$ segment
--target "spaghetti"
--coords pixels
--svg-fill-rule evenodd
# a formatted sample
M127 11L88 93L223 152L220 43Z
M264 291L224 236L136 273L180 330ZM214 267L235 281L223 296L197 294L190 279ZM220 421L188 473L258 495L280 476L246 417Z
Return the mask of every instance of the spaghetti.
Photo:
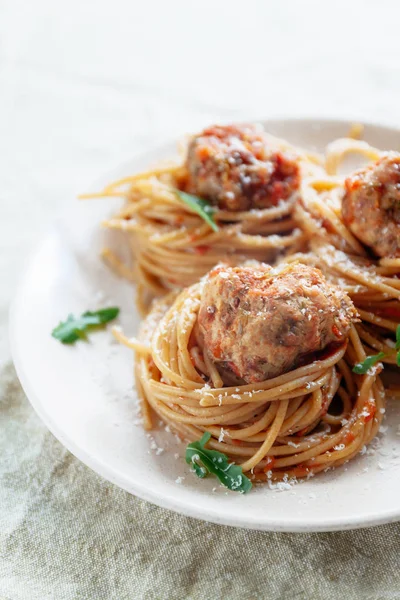
M365 359L365 349L353 324L348 339L335 348L321 353L306 364L268 380L256 383L233 382L225 378L207 353L197 325L204 280L178 293L173 293L155 303L142 325L139 340L129 340L120 332L116 332L117 337L136 352L136 384L141 400L145 428L152 428L151 409L180 436L189 441L197 440L206 430L212 437L207 446L223 452L255 480L287 480L294 477L305 477L341 465L357 454L376 434L383 416L385 403L384 389L379 377L381 368L378 364L364 376L355 375L351 369L354 364Z
M301 228L306 234L309 239L317 237L327 243L331 243L340 250L352 254L363 256L367 256L367 251L359 241L346 226L342 217L341 205L344 189L344 177L339 175L340 167L346 157L351 154L359 155L367 160L377 160L382 153L365 142L349 138L343 138L334 141L328 145L325 155L325 169L322 177L312 175L304 180L301 194L295 208L295 217Z
M380 258L376 255L354 235L343 217L342 203L346 185L348 190L354 188L357 193L360 188L360 181L358 173L369 174L370 167L353 175L347 180L339 174L340 166L348 154L357 154L371 161L390 161L391 155L380 151L359 140L345 138L337 140L328 146L326 154L326 175L322 178L311 178L307 180L306 185L295 208L295 216L301 229L305 232L309 240L309 252L306 256L297 254L288 260L301 260L320 268L329 280L340 286L351 296L363 322L357 326L358 333L368 349L386 353L384 361L389 364L396 364L395 333L400 323L400 258L399 254L391 256L386 255L385 249L390 243L384 237L389 235L381 221L374 220L378 211L384 212L374 204L375 214L367 213L367 202L362 197L358 202L358 230L365 230L369 236L377 240L383 251ZM381 193L382 184L367 181L367 193ZM394 221L389 225L399 233L397 243L400 246L400 221L396 226ZM396 245L395 232L392 236L392 247ZM393 211L388 218L393 219Z
M96 196L123 196L126 205L105 226L125 233L134 267L126 265L107 248L103 256L124 276L137 282L139 308L146 314L138 339L129 339L118 329L114 335L136 353L135 373L145 429L151 429L153 411L184 439L192 443L206 432L211 435L208 446L223 453L255 481L287 481L294 477L306 477L345 463L362 450L375 437L385 412L385 388L379 375L382 369L380 358L389 365L399 364L400 256L375 256L362 235L362 226L351 227L343 216L343 196L353 189L339 171L347 155L356 154L369 161L379 161L385 155L359 139L363 129L356 127L350 134L355 136L333 141L321 157L262 133L243 132L243 127L210 128L190 141L182 163L163 166L110 184ZM286 265L289 268L299 262L307 267L318 267L331 288L333 297L345 303L353 301L360 319L350 318L349 328L343 331L329 320L334 307L319 308L318 315L307 315L312 320L308 333L326 341L319 349L310 348L305 361L288 360L289 368L273 371L273 351L257 370L251 350L253 338L259 347L264 341L257 328L248 324L255 314L262 315L264 290L257 291L262 310L253 314L248 303L244 310L249 352L239 366L252 364L254 380L246 379L237 363L225 357L223 364L216 358L224 353L224 343L230 336L234 346L244 346L241 328L236 330L232 324L238 304L230 304L226 328L220 327L213 338L201 331L201 300L206 279L204 276L221 261L231 267L249 261L257 269L257 261ZM288 313L287 323L275 328L276 338L284 331L300 340L307 329ZM196 194L201 203L210 202L212 223L179 194ZM357 363L377 364L365 370L352 371ZM272 158L264 155L263 144L275 148ZM274 329L273 315L266 316L271 336ZM293 309L293 291L289 286L287 304ZM283 296L277 294L276 312L281 310ZM390 246L396 248L396 224ZM391 156L387 162L400 163L400 158ZM283 354L284 341L275 354ZM215 352L210 354L210 339Z
M163 295L172 289L180 289L196 282L216 264L222 261L235 265L249 259L272 261L280 255L294 252L304 247L305 235L298 227L292 215L298 190L280 200L284 186L282 181L285 165L281 167L280 178L275 184L273 202L269 205L261 202L258 206L232 210L227 209L226 202L215 208L214 219L218 227L216 232L189 206L176 194L177 190L189 190L192 177L186 155L181 163L169 165L127 177L107 186L99 193L82 196L88 198L122 196L125 200L125 205L119 213L103 223L107 227L124 233L132 259L133 267L125 264L108 248L104 249L103 256L122 276L132 280L137 284L138 306L144 315L147 311L151 299ZM322 157L290 145L286 142L262 133L263 143L275 150L274 158L290 154L298 165L301 181L324 176ZM251 180L245 192L248 198L252 196L255 181ZM228 161L239 161L234 149L229 148ZM258 161L262 166L267 165L265 177L270 177L270 162ZM244 165L253 158L249 150L250 157L241 158ZM249 174L241 175L242 180L250 179ZM257 138L262 137L258 131Z
M400 259L387 259L374 260L362 256L350 255L321 240L316 240L310 243L310 252L305 254L296 253L287 258L287 262L298 261L320 268L328 280L340 287L351 297L361 318L361 322L356 325L357 331L365 346L368 353L376 351L385 353L384 362L392 365L396 365L397 353L395 346L395 334L400 322L400 280L396 276L400 271Z

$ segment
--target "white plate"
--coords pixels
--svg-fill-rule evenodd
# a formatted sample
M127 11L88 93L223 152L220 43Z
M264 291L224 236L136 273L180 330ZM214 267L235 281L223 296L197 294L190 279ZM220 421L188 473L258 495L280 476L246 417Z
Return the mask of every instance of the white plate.
M89 343L79 343L72 347L63 346L49 335L54 326L71 312L79 313L87 309L114 304L121 306L121 324L130 335L136 331L139 320L133 301L134 294L130 285L114 276L102 263L98 255L106 234L99 227L100 220L115 210L117 201L102 200L80 201L72 199L68 209L32 256L25 271L12 308L11 321L12 352L19 377L34 408L54 435L77 457L99 474L131 493L161 506L198 518L218 523L263 530L296 531L321 531L352 528L400 520L400 438L396 436L400 414L394 402L389 403L384 433L379 436L375 452L358 457L345 467L316 477L285 491L272 490L267 487L256 488L248 495L235 494L219 487L215 479L198 480L189 470L184 461L184 445L161 428L148 437L138 424L133 397L133 357L127 349L111 342L109 331L92 334ZM289 120L265 122L266 129L297 144L321 149L332 139L346 135L350 122ZM107 181L147 168L151 164L175 154L175 143L132 160L109 174L90 188L93 192ZM381 148L400 149L400 132L383 127L368 125L365 131L366 140Z

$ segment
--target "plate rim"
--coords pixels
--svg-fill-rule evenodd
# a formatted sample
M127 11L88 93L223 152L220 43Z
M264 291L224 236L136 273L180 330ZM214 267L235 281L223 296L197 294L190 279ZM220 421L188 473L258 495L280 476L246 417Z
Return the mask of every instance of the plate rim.
M44 234L43 238L31 251L28 259L24 262L9 310L9 339L12 358L19 381L31 405L41 420L58 441L79 460L101 477L129 493L158 506L192 518L211 522L216 524L261 531L292 532L317 532L342 531L374 526L399 521L400 517L400 508L377 514L363 515L359 517L329 517L324 524L307 521L301 521L279 517L274 519L270 516L266 521L252 520L247 514L239 518L227 516L209 507L205 507L179 500L179 494L174 498L165 495L160 498L155 490L136 479L128 482L125 475L120 472L117 477L114 472L98 458L89 454L66 435L47 413L24 371L23 361L19 355L16 331L18 308L23 298L22 292L25 280L43 247L52 238L56 239L57 231L54 223ZM292 116L287 118L275 117L260 119L252 119L247 122L260 122L264 124L295 123L305 123L335 126L351 125L358 119ZM99 175L90 185L92 189L101 181L116 171L126 169L134 160L159 153L176 144L176 140L168 140L163 143L132 154L130 158L115 164ZM400 133L400 125L392 125L362 119L362 124L369 127ZM68 211L69 206L66 202L60 209L54 221L62 219L64 213Z

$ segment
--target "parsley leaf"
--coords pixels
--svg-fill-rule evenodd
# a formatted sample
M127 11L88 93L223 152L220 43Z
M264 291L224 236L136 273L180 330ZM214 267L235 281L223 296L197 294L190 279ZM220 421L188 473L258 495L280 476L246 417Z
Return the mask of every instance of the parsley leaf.
M219 231L219 228L215 221L213 216L217 209L206 201L199 197L176 189L176 193L181 200L196 212L199 216L203 218L215 232Z
M187 445L185 458L187 463L193 467L197 476L203 478L210 473L214 474L224 486L233 491L238 491L244 493L248 491L252 488L252 482L244 475L241 467L233 463L229 463L226 455L217 451L211 450L204 447L211 437L210 432L205 432L200 440Z
M75 317L71 314L68 316L66 321L60 323L52 332L52 336L65 344L73 344L79 339L86 339L86 332L91 329L105 324L118 316L119 312L119 308L115 307L108 307L110 308L101 309L97 311L87 311L79 317Z
M363 361L357 364L353 367L352 371L357 374L366 374L370 368L386 356L384 352L379 352L378 354L369 356Z

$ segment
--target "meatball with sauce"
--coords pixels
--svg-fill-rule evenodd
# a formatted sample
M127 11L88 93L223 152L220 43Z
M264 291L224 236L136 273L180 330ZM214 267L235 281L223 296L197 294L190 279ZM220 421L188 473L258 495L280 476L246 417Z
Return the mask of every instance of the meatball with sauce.
M222 209L230 211L245 211L254 208L261 209L276 206L279 202L288 200L299 187L299 167L295 157L276 148L269 147L262 130L252 125L229 125L227 126L212 126L192 138L188 148L186 163L189 174L188 191L204 198Z
M218 266L209 273L203 286L198 322L204 345L211 359L222 367L230 369L238 377L249 383L264 381L296 368L311 354L322 350L332 343L341 343L346 339L353 321L357 319L357 313L349 297L338 288L327 282L320 270L298 263L273 268L260 263L257 267L236 267Z
M400 257L400 154L393 152L386 154L373 164L357 171L345 180L345 194L342 201L342 213L344 221L351 231L361 242L370 247L378 257Z

